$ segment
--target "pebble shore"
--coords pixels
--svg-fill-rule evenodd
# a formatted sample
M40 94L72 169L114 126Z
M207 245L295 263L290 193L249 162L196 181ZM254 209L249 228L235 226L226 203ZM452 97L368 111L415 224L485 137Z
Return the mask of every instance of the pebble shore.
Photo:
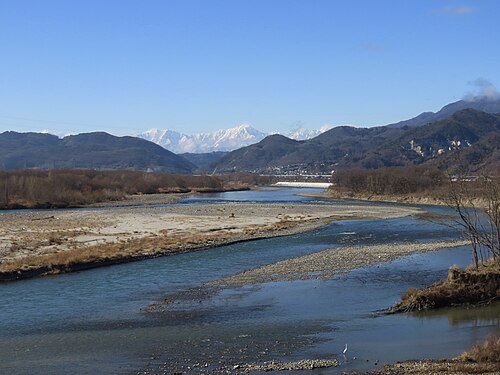
M329 279L335 274L345 273L354 269L380 263L388 262L402 256L433 251L441 249L468 245L467 241L460 240L456 241L442 241L427 243L413 243L389 244L370 246L352 246L330 249L303 256L292 258L243 272L211 283L211 285L228 286L235 286L269 282L314 279Z
M322 368L335 367L339 365L339 362L336 360L307 359L291 362L287 362L273 361L265 362L261 364L249 364L241 366L237 365L233 367L233 370L237 370L239 372L249 373L257 371L262 371L266 372L271 371L291 371L312 370Z
M480 374L500 374L500 362L494 362L480 363L462 361L454 359L456 360L412 361L403 362L387 365L385 365L383 369L368 373L365 375L457 375Z

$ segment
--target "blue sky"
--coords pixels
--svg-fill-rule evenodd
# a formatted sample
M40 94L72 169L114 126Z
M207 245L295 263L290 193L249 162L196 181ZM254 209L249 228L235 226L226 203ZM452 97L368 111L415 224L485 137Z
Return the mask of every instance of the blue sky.
M381 125L412 117L424 111L433 111L468 94L477 94L479 89L473 82L480 78L496 86L500 84L500 2L493 0L460 2L432 0L409 1L233 0L126 1L0 0L0 130L33 131L47 130L60 134L101 130L120 135L135 133L154 127L167 128L187 133L220 129L247 123L263 131L287 132L300 124L308 128L318 128L326 124Z

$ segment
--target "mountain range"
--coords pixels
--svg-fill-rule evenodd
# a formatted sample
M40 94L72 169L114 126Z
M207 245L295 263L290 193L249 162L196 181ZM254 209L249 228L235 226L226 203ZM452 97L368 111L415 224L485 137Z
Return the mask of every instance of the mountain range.
M424 112L413 118L395 123L387 125L388 127L421 126L426 124L444 119L452 115L456 112L465 109L473 109L488 113L500 113L500 98L498 97L478 96L480 97L474 97L457 101L444 106L437 112Z
M453 114L446 119L419 126L387 126L368 128L358 128L343 126L334 128L310 140L296 141L280 135L268 136L260 142L228 153L210 167L218 172L239 172L244 171L276 174L329 173L340 168L377 168L387 166L401 166L413 164L431 163L438 164L443 168L456 162L452 157L459 149L472 168L478 169L487 166L500 165L500 115L490 114L472 109L464 109Z
M205 153L230 151L259 142L270 134L262 132L246 124L232 128L219 130L215 132L197 133L189 135L166 129L161 129L153 128L142 133L137 134L137 136L155 143L175 153L181 154L186 153ZM298 127L287 134L288 138L299 140L308 139L315 137L331 128L331 126L326 125L318 129L310 130L303 127Z
M39 133L20 133L9 131L0 134L0 169L44 168L42 169L71 168L107 169L130 169L189 173L196 168L191 162L151 142L135 137L117 137L103 132L87 133L60 138L54 135Z
M177 154L184 154L189 159L198 157L191 154L219 152L228 152L257 143L269 135L280 134L276 132L266 133L258 130L249 125L245 124L233 128L223 129L213 132L186 134L167 129L161 129L153 128L138 134L136 136L153 142ZM488 113L500 113L500 98L480 96L461 100L446 105L437 112L424 112L413 118L384 126L392 128L415 127L442 120L461 110L470 108ZM306 140L314 138L334 127L326 125L318 129L309 130L301 126L283 135L294 140Z
M131 169L185 173L216 172L253 172L271 174L329 174L334 170L353 167L372 168L418 164L431 164L444 169L456 165L458 154L472 170L487 168L500 168L500 115L491 112L500 112L500 98L476 98L472 100L464 100L449 104L436 113L426 112L412 119L389 125L369 128L360 128L349 126L339 126L329 129L319 129L317 137L300 129L294 134L295 139L278 134L266 135L246 125L213 133L205 133L189 136L167 131L149 131L150 137L158 142L169 140L171 145L176 144L193 151L230 150L245 142L247 146L231 151L220 151L204 153L191 152L178 155L150 141L135 137L118 137L102 132L73 135L60 138L51 134L6 132L0 134L0 169L45 168Z

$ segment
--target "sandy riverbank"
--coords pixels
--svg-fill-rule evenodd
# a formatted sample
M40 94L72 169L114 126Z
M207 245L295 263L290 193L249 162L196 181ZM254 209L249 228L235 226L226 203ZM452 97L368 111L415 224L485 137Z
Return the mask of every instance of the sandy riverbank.
M392 218L418 214L418 209L407 207L358 206L346 204L331 205L307 204L291 204L283 205L269 204L229 203L231 204L185 205L175 205L163 207L139 207L111 208L96 210L55 210L7 212L0 215L0 277L4 280L66 272L138 259L185 252L235 242L267 237L285 235L311 230L333 220L375 218Z

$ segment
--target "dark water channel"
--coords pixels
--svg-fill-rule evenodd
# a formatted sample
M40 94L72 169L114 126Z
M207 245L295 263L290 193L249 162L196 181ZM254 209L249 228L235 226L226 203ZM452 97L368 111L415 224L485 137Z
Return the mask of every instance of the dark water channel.
M399 219L338 222L305 234L242 243L177 256L154 259L59 276L0 284L0 373L25 374L118 374L135 373L140 369L209 372L223 365L272 359L295 360L306 358L340 358L343 364L337 369L316 370L316 373L327 374L354 369L363 370L372 368L378 363L415 358L437 358L455 356L498 327L500 312L498 307L444 310L418 315L381 316L377 311L392 305L406 288L427 285L445 276L450 264L466 265L470 263L470 253L466 247L404 257L390 263L363 268L332 279L271 283L224 289L183 299L182 292L220 278L275 261L347 244L369 244L456 239L459 234L452 229L413 217ZM227 201L317 202L313 199L293 196L297 189L283 189L275 191L228 193L188 200L187 204ZM167 295L179 296L177 302L159 314L146 312L149 303L163 299ZM340 355L346 342L349 347L347 358ZM442 208L428 208L438 213L447 212Z

